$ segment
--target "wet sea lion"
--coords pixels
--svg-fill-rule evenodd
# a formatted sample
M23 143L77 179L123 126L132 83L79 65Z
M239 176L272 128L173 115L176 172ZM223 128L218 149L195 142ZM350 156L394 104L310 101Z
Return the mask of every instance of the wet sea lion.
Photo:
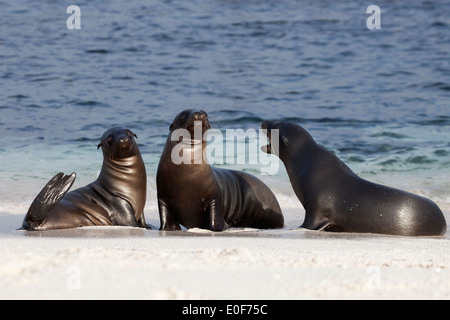
M180 143L184 144L182 153L187 153L187 158L193 160L197 151L204 156L207 144L203 136L210 127L207 114L203 111L185 110L176 116L170 128L170 133L161 157L157 173L157 183L158 201L161 224L160 230L180 230L180 224L187 228L201 228L216 231L222 231L230 227L249 227L262 229L281 228L284 224L284 220L278 201L268 187L262 182L253 176L242 172L215 168L211 167L202 156L200 162L184 163L177 164L173 162L172 152ZM172 141L172 136L178 128L187 130L191 140L182 138ZM202 138L195 140L195 126L200 126Z
M445 234L447 226L443 213L433 201L417 195L367 181L358 176L336 156L331 152L318 145L307 131L295 123L287 122L266 121L262 123L261 128L267 130L270 144L262 148L265 152L278 155L286 167L291 183L296 194L306 211L305 221L301 227L309 229L339 232L374 233L391 235L414 236L441 236ZM279 150L273 150L270 132L275 129L279 131Z
M103 167L97 180L87 186L68 193L74 182L76 177L75 173L65 176L62 172L52 178L36 198L32 204L23 222L23 229L34 231L57 229L66 229L89 226L117 226L146 227L144 212L146 197L147 178L145 166L135 139L136 135L128 129L116 127L105 132L102 137L98 148L102 148L104 158Z

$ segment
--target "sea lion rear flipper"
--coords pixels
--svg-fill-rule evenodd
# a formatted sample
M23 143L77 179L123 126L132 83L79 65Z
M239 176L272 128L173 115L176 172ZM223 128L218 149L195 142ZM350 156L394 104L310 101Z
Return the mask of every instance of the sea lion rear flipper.
M64 176L64 173L59 173L51 179L37 196L31 205L25 218L23 224L23 228L28 230L32 229L41 224L48 214L61 200L65 196L72 186L76 178L76 174L74 173Z
M317 214L311 214L311 213L307 211L305 216L305 220L303 224L299 227L312 230L323 231L329 231L328 228L332 225L328 218L326 217L322 217L321 215Z

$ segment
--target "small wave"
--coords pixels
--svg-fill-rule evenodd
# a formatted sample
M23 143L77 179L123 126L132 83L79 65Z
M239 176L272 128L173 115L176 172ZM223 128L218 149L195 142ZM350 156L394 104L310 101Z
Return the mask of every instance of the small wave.
M433 23L429 26L432 27L445 27L449 26L444 22L438 21Z
M97 132L100 134L99 139L104 130L101 128L107 129L105 124L103 123L93 123L85 125L79 130L82 132L88 131L86 132L88 132L92 130Z
M303 125L308 123L319 124L329 124L335 127L343 127L362 128L371 126L384 124L384 122L379 120L364 120L356 119L334 118L325 117L323 118L313 118L291 117L283 117L276 120L298 123ZM229 110L225 110L217 113L212 113L211 119L216 121L223 125L250 123L250 124L257 123L270 119L269 117L263 118L252 113L248 112ZM379 135L379 137L390 137L400 139L408 137L400 134L386 132ZM324 109L339 109L339 106L323 106ZM223 119L224 115L228 119ZM234 115L233 118L229 116Z
M418 120L412 121L410 122L411 124L427 126L433 126L450 125L450 117L448 116L439 116L433 119L425 120L416 121Z
M59 76L55 76L49 73L30 73L25 75L25 78L27 78L29 82L42 82L60 79L60 77Z
M60 77L48 77L44 78L36 78L29 81L31 82L42 82L56 80L60 79Z
M400 161L397 159L389 159L384 161L383 161L378 164L382 166L384 167L387 166L391 166L396 164Z
M144 52L148 49L146 47L142 46L140 47L132 47L124 48L123 51L126 52L134 52L132 53L139 52Z
M406 162L413 164L430 164L435 163L438 161L434 159L430 159L429 157L425 156L416 156L414 157L408 157L410 158L406 159Z
M90 100L72 100L67 103L77 106L90 107L108 107L110 106L106 104L98 101Z
M311 20L306 20L302 21L303 24L310 25L318 25L320 26L328 24L337 24L341 22L340 20L336 19L309 19Z
M91 54L106 54L110 53L110 51L105 49L89 49L85 51L86 53Z
M398 139L402 139L409 138L408 136L401 134L390 132L380 132L382 133L377 133L370 136L373 137L384 137Z
M357 143L356 142L352 144L354 145L338 148L339 152L344 154L349 153L357 153L365 155L375 155L389 153L393 153L398 155L403 154L407 154L414 150L414 147L402 146L398 146L390 144L382 143L378 144L374 143L373 144Z
M346 118L332 118L328 117L320 118L309 118L292 117L286 118L280 120L294 122L302 124L308 123L319 124L329 124L335 127L350 127L354 129L360 128L364 128L376 125L380 125L384 124L384 121L376 120L366 120Z
M235 118L233 119L221 120L220 123L222 125L234 125L243 124L256 123L258 124L264 121L264 119L254 116L244 116L242 117Z
M450 152L446 150L441 150L443 149L434 151L434 153L436 156L443 157L448 157L450 154Z
M8 97L8 98L20 100L30 98L30 97L25 95L19 94L11 96Z
M20 128L18 128L15 130L22 132L32 132L41 131L45 130L43 129L42 128L30 125Z
M366 160L361 157L357 156L349 156L351 157L347 158L347 161L351 163L364 163Z
M253 28L257 27L256 28L260 27L264 25L284 25L289 23L289 21L285 20L271 20L267 21L257 21L249 22L251 21L241 22L237 22L232 24L232 26L237 27Z
M255 124L259 124L265 120L258 116L253 113L244 111L228 110L224 110L216 112L210 112L210 121L214 124L219 125L219 128L225 128L225 126L230 125Z
M432 88L436 88L440 90L449 91L450 91L450 84L442 82L435 82L433 83L427 84L422 87L426 89Z
M176 39L174 37L167 33L163 32L164 33L158 33L151 36L152 39L159 41L175 41Z
M99 138L98 137L94 138L84 137L81 137L77 138L70 141L79 142L98 142L99 140Z
M125 80L125 81L129 80L133 80L133 78L129 76L114 76L116 77L112 77L111 80Z
M25 106L25 108L30 109L40 109L43 107L37 104L29 104Z

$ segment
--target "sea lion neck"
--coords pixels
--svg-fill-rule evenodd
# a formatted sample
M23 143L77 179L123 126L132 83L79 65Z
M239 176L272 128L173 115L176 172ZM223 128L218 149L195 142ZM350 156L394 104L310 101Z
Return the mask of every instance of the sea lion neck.
M99 177L98 182L104 186L108 186L108 188L118 185L130 187L136 186L137 188L141 184L146 184L145 169L145 165L142 158L140 154L131 157L120 159L115 159L105 158L103 164L100 176ZM141 183L138 182L145 181Z
M282 160L288 170L289 170L291 163L297 163L298 161L302 162L307 159L312 151L317 149L319 146L308 132L306 132L303 128L299 127L294 130L287 133L280 134L279 149L280 149L279 154L280 159Z
M135 155L130 157L119 159L112 159L108 157L104 159L104 166L106 165L107 166L115 169L120 171L122 169L132 168L136 166L136 164L143 160L142 159L139 155Z
M120 159L119 160L115 159L105 158L103 164L101 172L96 182L111 195L121 198L127 201L133 209L138 219L142 213L145 205L147 185L147 180L145 164L140 154L138 154L131 157Z

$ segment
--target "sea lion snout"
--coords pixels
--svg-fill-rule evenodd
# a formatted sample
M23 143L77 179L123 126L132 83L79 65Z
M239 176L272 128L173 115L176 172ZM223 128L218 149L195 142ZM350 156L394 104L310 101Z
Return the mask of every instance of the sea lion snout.
M194 124L199 122L203 122L201 124L204 132L205 131L209 129L210 129L209 118L208 120L208 115L205 111L201 110L200 111L196 111L192 114L191 119L193 120Z
M198 111L192 111L192 109L190 115L186 117L185 122L185 128L192 132L194 131L195 127L200 127L200 125L202 129L202 133L210 129L210 127L208 115L205 111L202 110Z
M208 117L208 115L205 111L201 110L197 111L197 110L188 109L181 112L176 116L170 127L170 131L173 131L177 129L186 129L192 131L196 122L201 121L202 123L202 127L206 130L210 128Z
M271 131L273 127L273 122L271 121L263 121L261 124L261 129L265 130L264 134L265 133L267 137L267 145L261 147L261 150L266 153L269 154L273 153L272 152L272 142Z
M131 139L127 136L120 136L118 140L118 146L121 150L125 150L130 148L131 144Z
M134 137L136 137L136 135L132 133L132 132L128 130L125 130L119 134L117 138L118 143L121 145L125 145L129 146L134 141Z
M122 137L119 139L119 143L124 144L128 144L130 143L130 139L127 137Z
M199 121L207 120L208 119L208 115L205 111L201 110L202 111L197 111L193 113L194 120Z

